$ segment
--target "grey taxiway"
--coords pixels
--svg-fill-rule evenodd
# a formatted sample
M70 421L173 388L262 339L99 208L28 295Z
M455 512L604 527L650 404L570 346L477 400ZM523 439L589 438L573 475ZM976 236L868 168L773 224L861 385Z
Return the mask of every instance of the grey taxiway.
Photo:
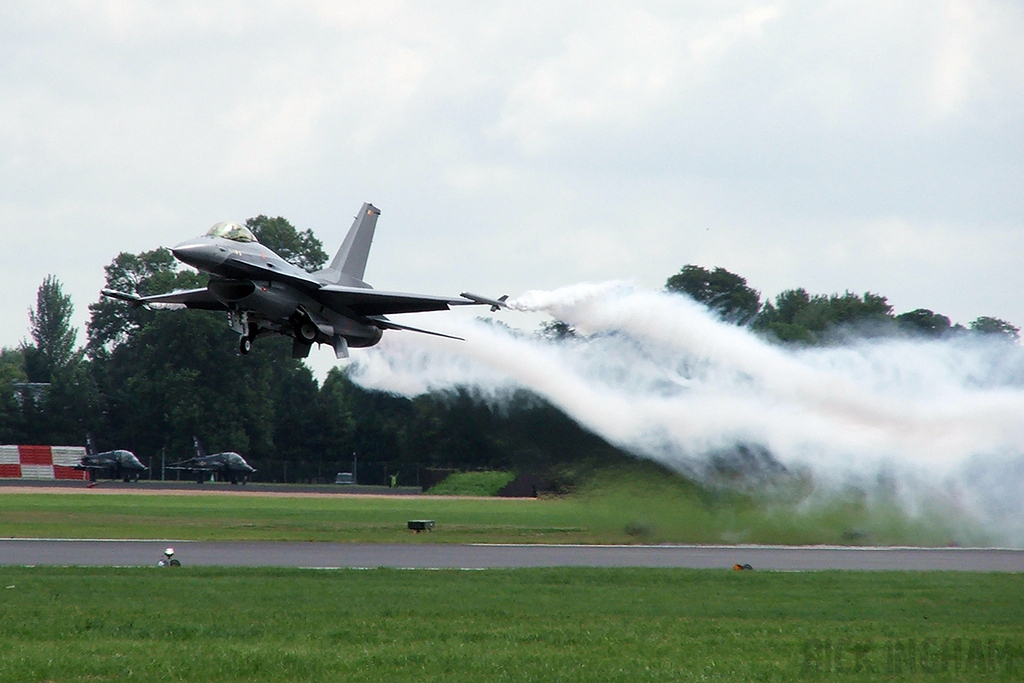
M175 555L186 566L266 566L324 568L363 568L474 569L548 567L732 568L735 564L748 564L755 569L780 571L847 570L876 570L1024 572L1024 550L981 548L885 548L740 546L680 546L470 545L423 543L395 544L360 544L292 542L207 542L160 540L115 540L0 539L0 565L155 566L168 546L174 547Z

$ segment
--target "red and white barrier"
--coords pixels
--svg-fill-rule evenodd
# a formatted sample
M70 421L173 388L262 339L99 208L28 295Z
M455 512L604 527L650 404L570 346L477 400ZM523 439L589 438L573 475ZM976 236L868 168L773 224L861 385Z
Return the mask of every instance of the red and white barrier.
M0 478L17 478L31 480L87 480L87 471L73 469L86 453L85 447L70 447L30 445L0 445Z

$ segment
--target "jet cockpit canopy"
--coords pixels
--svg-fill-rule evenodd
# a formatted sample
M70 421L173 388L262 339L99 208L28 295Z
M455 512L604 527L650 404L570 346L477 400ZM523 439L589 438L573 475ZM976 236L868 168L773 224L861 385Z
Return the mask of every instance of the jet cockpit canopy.
M240 242L251 243L257 242L257 240L251 231L246 227L234 222L223 221L216 224L207 232L207 236L218 237Z

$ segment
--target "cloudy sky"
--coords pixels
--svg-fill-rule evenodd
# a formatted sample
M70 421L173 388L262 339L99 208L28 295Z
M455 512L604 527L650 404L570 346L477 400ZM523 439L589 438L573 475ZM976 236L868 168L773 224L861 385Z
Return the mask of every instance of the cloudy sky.
M898 313L925 307L965 324L985 314L1024 326L1024 11L1020 3L982 0L569 2L133 2L10 2L0 5L0 283L0 346L14 346L28 336L28 310L45 275L55 274L73 298L82 343L88 305L98 299L106 265L121 251L136 253L197 236L217 221L277 214L316 234L332 254L363 200L383 210L366 278L376 287L452 295L466 289L491 295L622 278L655 289L687 263L732 269L767 297L798 286L817 293L873 291L887 296Z

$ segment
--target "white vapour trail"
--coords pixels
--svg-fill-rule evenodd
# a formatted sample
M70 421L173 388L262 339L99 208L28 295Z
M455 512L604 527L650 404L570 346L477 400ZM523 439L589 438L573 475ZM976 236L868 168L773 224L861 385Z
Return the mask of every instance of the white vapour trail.
M838 347L793 351L769 344L744 329L721 322L689 298L638 289L622 282L569 287L549 292L529 292L510 303L514 309L545 312L574 326L585 338L556 344L517 335L501 327L451 318L437 319L443 330L467 338L465 343L390 335L380 347L356 358L353 377L365 386L407 394L467 385L491 393L523 386L544 397L592 431L633 452L677 466L738 443L762 445L787 466L808 467L821 476L871 475L883 470L953 482L962 497L985 497L980 482L1000 481L1005 500L1020 500L1021 482L1010 486L998 473L1020 468L1024 458L1024 352L1018 345L967 338L950 341L862 341Z
M530 292L513 302L516 309L545 311L589 334L621 331L647 344L678 351L685 359L706 363L720 371L716 379L704 382L697 393L723 391L731 398L745 397L748 414L733 415L731 428L784 453L799 448L864 456L903 455L932 466L1007 447L1024 452L1024 385L1000 385L998 376L982 384L976 374L978 365L990 365L1009 349L1004 345L975 345L913 341L864 342L841 348L793 352L768 344L743 329L718 321L690 299L613 284L580 285L553 292ZM1014 348L1019 379L1022 359L1018 349ZM758 414L773 417L769 425L758 419ZM786 417L786 425L775 422Z

